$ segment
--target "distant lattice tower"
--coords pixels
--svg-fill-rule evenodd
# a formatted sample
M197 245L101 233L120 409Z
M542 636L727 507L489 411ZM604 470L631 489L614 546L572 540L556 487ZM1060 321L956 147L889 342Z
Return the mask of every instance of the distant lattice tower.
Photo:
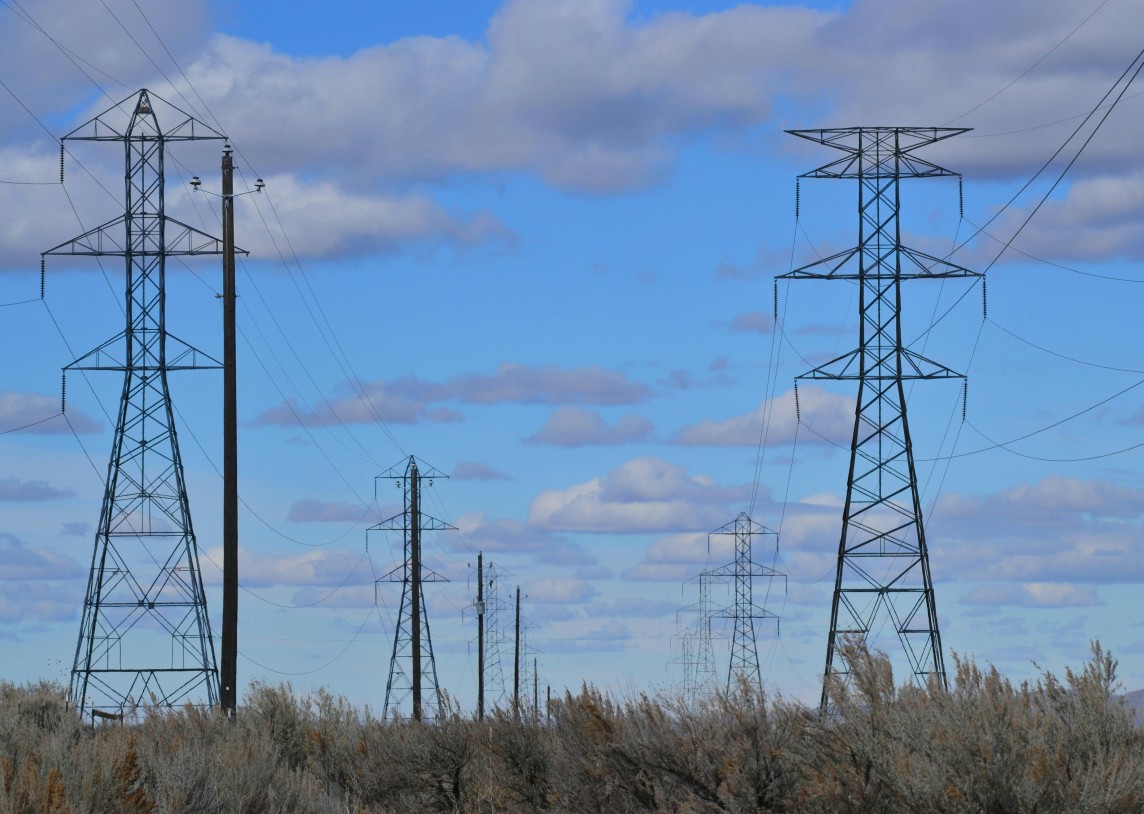
M679 654L675 662L682 671L682 693L689 702L694 703L712 694L716 688L716 671L714 658L711 592L711 581L704 572L688 580L685 584L694 584L698 591L698 601L682 607L678 615L682 630L676 638Z
M509 605L499 595L502 572L493 562L486 568L485 581L486 627L485 643L486 699L490 706L507 707L510 700L504 665L505 653L509 643L508 632L502 617Z
M66 370L110 370L124 373L123 386L70 682L69 701L85 714L115 718L151 703L165 707L191 703L218 704L218 674L168 383L170 371L220 367L219 363L173 336L166 327L165 261L168 257L222 254L222 242L165 215L164 160L168 143L205 139L220 140L225 137L144 89L68 134L62 141L119 142L125 150L125 214L43 254L125 258L125 330L68 366ZM160 125L156 103L172 118Z
M782 579L785 587L786 575L752 560L752 539L760 535L777 536L774 532L751 519L746 513L740 513L733 521L710 533L708 537L734 536L735 559L733 563L705 571L700 576L700 582L728 581L733 583L735 598L729 606L711 609L710 617L731 619L733 626L729 665L726 684L727 692L732 692L740 680L760 690L762 685L757 648L756 620L773 621L777 635L780 618L754 599L754 580L767 580Z
M858 381L858 392L824 674L822 708L829 706L825 680L834 674L849 679L849 666L835 663L839 635L868 638L882 623L893 626L915 681L924 683L932 678L945 686L946 677L906 405L905 381L960 378L959 374L905 347L902 340L901 285L903 280L973 278L981 275L901 244L900 180L961 176L914 155L920 148L965 132L964 128L857 127L849 128L787 131L791 134L842 151L842 157L799 177L857 180L858 245L780 276L787 279L845 280L858 283L859 347L799 377L805 379Z
M378 478L393 480L403 493L403 511L375 526L371 530L402 530L404 542L404 561L379 581L398 582L402 583L402 594L396 626L386 689L383 715L388 718L391 712L400 710L407 699L411 701L410 718L415 721L443 719L444 705L438 681L423 588L425 583L449 580L424 566L422 558L422 533L426 531L449 530L453 527L426 514L421 509L421 481L448 477L432 467L421 469L416 458L410 455L403 470L399 465L392 467Z

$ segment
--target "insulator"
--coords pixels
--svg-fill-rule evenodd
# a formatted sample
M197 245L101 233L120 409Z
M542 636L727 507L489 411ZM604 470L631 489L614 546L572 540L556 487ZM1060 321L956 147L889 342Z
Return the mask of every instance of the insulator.
M962 419L963 423L966 419L967 413L967 380L963 382L963 396L962 415Z
M61 413L66 412L66 371L61 372Z
M987 298L986 279L982 276L982 292L983 314L983 319L987 318Z
M794 394L796 414L796 422L801 423L800 401L799 398L798 383L795 379L794 386Z
M776 279L774 282L773 311L773 317L776 325L778 321L778 300L779 302L778 283Z
M45 294L45 258L41 255L40 282L40 297L43 301Z
M961 176L958 177L959 187L958 191L959 193L959 217L964 220L964 208L963 185L963 180Z
M795 212L796 222L800 219L800 180L796 178L796 187L795 208Z
M61 140L60 147L60 183L63 184L64 182L65 166L65 148Z

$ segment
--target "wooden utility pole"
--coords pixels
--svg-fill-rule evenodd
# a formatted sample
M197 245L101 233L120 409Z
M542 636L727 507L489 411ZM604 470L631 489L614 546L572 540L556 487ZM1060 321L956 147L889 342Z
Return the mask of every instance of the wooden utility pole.
M515 636L514 659L514 685L513 702L514 718L519 724L520 718L520 598L520 587L516 587L515 612Z
M231 145L225 144L222 157L223 283L222 289L223 309L224 378L223 533L223 576L222 649L220 687L220 704L225 714L233 720L236 714L237 700L238 556L237 415L235 264L233 170L233 157Z
M476 604L478 625L478 720L483 720L484 716L485 694L485 653L484 640L485 610L483 581L483 552L478 552L477 563L477 572L478 580Z

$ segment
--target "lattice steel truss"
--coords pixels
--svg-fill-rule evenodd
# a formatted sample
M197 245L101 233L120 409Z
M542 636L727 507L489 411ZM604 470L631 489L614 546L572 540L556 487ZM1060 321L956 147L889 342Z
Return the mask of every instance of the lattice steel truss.
M486 702L490 708L507 708L511 701L504 665L506 651L510 645L509 633L503 621L504 614L510 609L508 603L500 597L501 571L495 564L490 562L486 568L485 579L485 657L486 683L485 688Z
M117 718L141 705L172 706L193 701L212 706L218 703L218 674L168 384L169 371L220 367L219 363L169 333L166 324L165 260L171 256L222 254L222 241L166 216L164 198L164 154L167 143L205 139L220 140L225 137L144 89L66 135L64 141L121 142L125 151L125 215L51 249L45 255L125 257L125 330L67 366L67 370L112 370L125 376L71 677L69 699L84 714ZM158 102L174 116L175 125L162 130L155 108Z
M753 584L756 579L783 579L785 588L786 575L754 562L752 558L752 540L759 535L777 536L774 532L751 519L746 513L740 513L734 520L709 534L709 539L720 536L734 536L735 558L733 563L706 571L700 576L709 582L726 581L733 583L735 598L730 606L713 609L712 616L730 619L733 624L730 658L726 687L728 693L733 691L740 680L760 689L762 685L757 648L755 619L773 620L778 633L779 617L754 600Z
M834 664L838 636L854 635L866 639L880 622L892 623L916 681L924 683L932 677L943 685L947 684L903 385L908 380L961 378L960 374L903 346L900 314L902 280L968 278L982 275L901 244L900 183L902 179L961 176L914 155L918 149L967 131L961 128L856 128L787 131L794 135L843 151L843 157L799 177L854 180L858 181L859 245L792 271L780 278L846 280L859 283L860 347L798 377L802 379L855 380L859 383L824 676L835 674L848 678L849 667ZM821 706L828 707L827 689L824 683Z
M725 688L730 694L741 680L757 688L761 688L761 673L757 650L756 620L773 620L777 634L780 617L754 600L754 580L782 578L785 587L786 575L752 561L753 538L763 534L777 539L776 533L755 522L745 513L740 513L734 520L708 534L709 547L717 536L734 536L735 562L704 571L687 582L697 584L699 595L698 602L682 609L682 614L695 616L695 624L684 631L678 639L684 675L683 688L686 697L694 701L711 694L717 685L713 642L715 635L713 619L726 619L731 621L730 655ZM712 599L712 585L729 583L734 589L734 600L727 605L716 605Z
M675 660L682 671L682 693L689 702L694 703L711 695L716 687L716 673L713 646L711 583L704 572L688 580L685 584L694 584L699 592L697 602L684 606L676 616L682 631L674 638L679 654ZM684 621L688 617L694 616L694 623Z
M428 582L447 582L448 579L424 567L421 554L422 531L451 530L455 528L421 511L421 481L448 477L431 466L423 472L413 455L405 461L403 471L400 464L390 468L377 479L392 479L403 494L403 511L374 526L370 530L401 530L404 538L404 561L378 581L402 583L402 596L394 636L383 714L388 719L392 710L401 717L414 720L443 720L445 709L437 678L433 649L422 586ZM407 700L411 701L410 716L400 716L400 709Z

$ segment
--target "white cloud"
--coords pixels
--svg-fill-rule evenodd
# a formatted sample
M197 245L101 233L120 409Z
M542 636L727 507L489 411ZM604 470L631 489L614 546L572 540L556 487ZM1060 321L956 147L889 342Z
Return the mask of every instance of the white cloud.
M596 411L575 407L560 407L550 413L544 425L538 432L523 440L528 444L542 444L566 447L575 447L593 445L616 445L644 440L649 436L653 428L651 422L639 415L629 414L620 417L615 425L609 426Z
M70 489L60 489L40 480L28 481L13 476L5 478L0 478L0 501L15 502L34 502L56 500L73 496L75 492Z
M290 245L304 256L345 257L396 251L417 244L463 247L496 241L511 241L515 236L494 214L486 211L470 214L451 212L423 195L351 192L328 181L302 180L285 174L266 177L266 195L273 196L274 217L281 219L289 234ZM236 208L241 216L237 229L244 249L257 259L275 258L282 245L275 245L267 231L261 228L262 219L271 217L264 211L260 219L253 206Z
M8 581L27 580L47 580L70 579L84 576L85 569L71 557L47 547L29 546L11 535L0 533L0 580Z
M388 423L449 422L462 420L461 414L449 407L439 405L445 402L486 405L506 403L539 404L585 404L608 405L629 404L645 400L652 392L645 384L630 381L626 374L594 366L568 369L552 365L502 364L494 373L457 376L440 383L424 381L411 376L391 381L366 382L357 389L343 383L338 392L351 394L323 400L311 409L289 401L267 410L254 421L259 425L291 425L299 421L310 427L342 423L375 423L378 415Z
M631 631L626 624L614 619L598 628L592 629L583 634L570 637L554 637L545 639L543 645L546 652L562 653L589 652L620 652L626 650L626 643L632 639Z
M560 490L548 490L536 497L529 509L529 524L552 530L627 533L675 531L711 528L725 522L730 513L729 503L744 499L748 493L744 488L717 486L709 476L689 476L684 468L655 458L643 457L628 462L604 476Z
M83 585L77 582L72 591L62 591L59 586L42 582L15 581L5 585L5 590L0 593L0 623L15 625L25 625L46 622L66 622L78 619L83 600Z
M334 549L319 549L292 555L280 556L239 547L240 582L244 587L295 586L335 586L361 584L372 581L372 575L362 552ZM222 579L218 567L207 567L211 562L220 567L224 556L220 545L206 550L207 562L203 563L204 581L217 584Z
M1103 584L1144 580L1144 539L1139 532L1144 521L1144 491L1105 481L1053 476L1034 484L1022 484L980 497L951 494L943 497L931 515L929 541L935 576L955 573L966 578L985 581Z
M1013 606L1042 608L1087 607L1102 605L1103 601L1099 597L1094 586L1065 583L999 583L980 586L972 590L961 600L964 604L992 606Z
M83 413L73 408L67 411L66 418L61 414L60 397L35 393L0 390L0 430L12 430L23 427L21 432L31 434L70 434L69 423L78 434L90 434L99 432L101 428L99 424Z
M536 551L553 543L555 539L551 533L546 530L533 527L515 518L489 518L484 511L466 513L455 519L454 524L459 532L459 538L463 538L469 547L495 552L522 551Z
M453 479L462 480L505 481L513 478L483 463L471 461L462 461L456 465L451 475Z
M539 604L558 604L581 603L590 599L599 592L585 580L562 578L546 577L531 581L526 585L522 593L527 594L528 602Z
M770 111L772 94L786 81L783 69L823 15L800 8L744 6L709 15L666 14L649 21L629 20L627 0L516 0L505 4L490 22L485 45L455 38L414 37L360 51L348 57L292 58L261 45L219 35L187 72L239 145L271 166L322 166L364 185L383 179L438 178L451 174L528 170L556 185L595 192L631 188L657 177L671 158L670 140L715 125L739 127L761 121Z
M732 332L745 332L765 334L771 334L774 330L774 320L772 316L762 311L752 311L736 315L728 326Z
M831 443L843 446L852 430L854 418L854 403L852 398L828 392L818 387L805 386L800 388L797 407L794 390L789 390L774 398L765 400L757 409L746 414L723 420L706 419L698 424L682 428L677 435L677 443L687 446L757 446L763 439L769 444L792 444L797 435L802 442L810 444Z
M510 233L492 212L451 212L417 186L454 177L528 172L564 189L613 194L645 186L668 174L681 147L693 136L745 134L766 123L775 139L808 166L830 160L829 152L779 135L775 108L815 109L814 120L790 124L825 127L877 121L968 124L978 129L926 154L970 177L1025 177L1059 144L1072 123L1041 127L1089 110L1136 51L1132 5L1111 3L1070 36L1085 15L1070 5L1014 0L1001 12L987 0L925 6L904 17L893 0L869 0L832 14L795 6L745 4L704 15L670 12L641 18L631 0L513 0L500 7L482 39L418 36L362 49L348 56L294 57L264 44L219 34L208 38L206 5L183 4L176 15L153 3L142 4L194 86L168 70L176 85L166 82L102 7L59 13L60 0L45 0L36 11L55 37L109 76L128 77L191 111L206 104L270 188L300 254L338 256L417 244L465 246L505 238ZM0 69L7 64L18 95L45 119L90 101L90 85L47 39L6 9L12 20L0 33ZM1073 176L1119 177L1136 157L1131 146L1144 134L1144 118L1127 106L1116 117L1117 136L1095 139ZM28 146L43 139L32 119L5 97L0 115L17 122L16 140L1 149L12 172L38 180L52 163L45 151ZM45 207L28 205L27 196L57 194L46 187L2 189L6 244L32 249L44 228L24 215ZM1132 226L1103 227L1093 206L1092 233L1061 251L1092 243L1107 252L1141 245ZM145 45L160 53L153 36L133 5L116 0L111 4ZM725 261L717 277L752 276L767 258L760 255L742 268ZM78 122L108 106L102 97L71 119ZM1114 194L1121 213L1138 212L1138 205ZM870 53L878 53L877 81L871 81Z
M325 502L312 499L301 499L293 503L288 510L287 519L294 522L360 522L373 513L372 508L344 502Z
M1122 170L1111 176L1082 177L1065 186L1063 196L1046 201L1013 244L1016 250L1002 255L1005 262L1027 261L1026 253L1039 257L1050 257L1060 262L1094 261L1124 258L1138 260L1144 256L1144 224L1140 218L1144 208L1144 171ZM991 234L1008 237L1030 216L1033 204L1011 208L990 228ZM979 262L993 260L1002 247L995 241L987 241L975 249L972 257Z

